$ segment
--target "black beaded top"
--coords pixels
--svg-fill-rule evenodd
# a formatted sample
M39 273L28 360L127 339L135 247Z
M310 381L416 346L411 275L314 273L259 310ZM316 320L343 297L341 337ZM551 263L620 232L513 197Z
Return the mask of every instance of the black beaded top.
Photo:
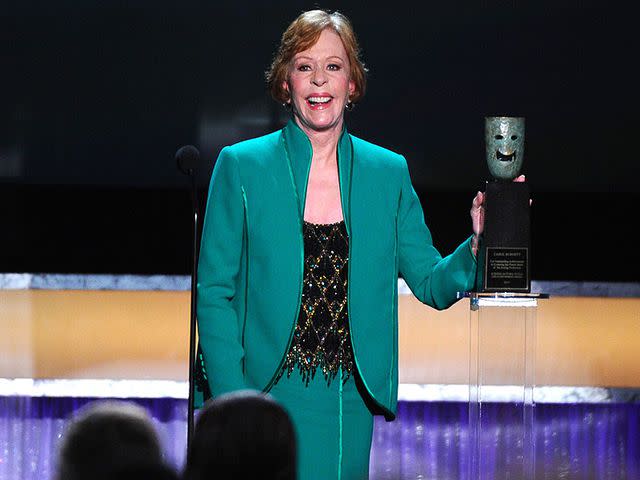
M347 301L348 267L348 236L344 221L332 224L315 224L304 222L303 230L304 238L304 268L301 306L292 344L286 356L284 365L276 381L286 372L289 377L295 368L299 371L306 385L314 377L318 368L329 385L341 368L343 382L352 374L354 362L349 329Z

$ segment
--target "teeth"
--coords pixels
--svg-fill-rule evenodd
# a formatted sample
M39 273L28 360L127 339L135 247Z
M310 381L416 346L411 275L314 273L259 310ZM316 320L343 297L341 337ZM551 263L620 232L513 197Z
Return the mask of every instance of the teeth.
M498 160L506 162L512 161L516 159L516 153L515 151L510 154L504 154L498 150L496 152L496 156Z
M310 97L307 99L311 102L316 103L326 103L330 101L332 99L329 97Z

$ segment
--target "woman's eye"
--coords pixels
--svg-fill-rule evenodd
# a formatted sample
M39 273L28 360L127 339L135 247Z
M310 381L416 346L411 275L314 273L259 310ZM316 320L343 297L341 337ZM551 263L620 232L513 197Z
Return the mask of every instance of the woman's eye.
M311 69L311 67L310 66L306 64L302 64L297 67L297 70L303 72L310 71Z
M330 70L335 71L337 71L341 69L341 66L336 64L329 64L327 68Z
M499 135L495 135L495 139L498 140L502 140L504 137L502 135L498 134Z

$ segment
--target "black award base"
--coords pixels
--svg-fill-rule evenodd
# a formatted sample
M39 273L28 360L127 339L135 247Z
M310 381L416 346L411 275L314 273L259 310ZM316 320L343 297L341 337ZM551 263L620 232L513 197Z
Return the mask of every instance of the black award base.
M530 267L530 188L525 182L505 182L493 181L486 183L484 204L485 212L484 232L478 257L478 276L477 280L478 292L514 292L529 293L531 288Z

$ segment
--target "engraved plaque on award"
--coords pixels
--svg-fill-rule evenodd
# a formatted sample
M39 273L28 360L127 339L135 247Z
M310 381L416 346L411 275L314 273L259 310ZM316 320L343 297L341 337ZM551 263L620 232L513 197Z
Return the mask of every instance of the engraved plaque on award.
M525 120L521 117L485 117L485 139L487 164L493 179L486 182L484 204L485 213L483 234L481 239L478 260L478 292L530 292L531 279L530 274L530 190L527 183L512 181L519 175L523 161Z

